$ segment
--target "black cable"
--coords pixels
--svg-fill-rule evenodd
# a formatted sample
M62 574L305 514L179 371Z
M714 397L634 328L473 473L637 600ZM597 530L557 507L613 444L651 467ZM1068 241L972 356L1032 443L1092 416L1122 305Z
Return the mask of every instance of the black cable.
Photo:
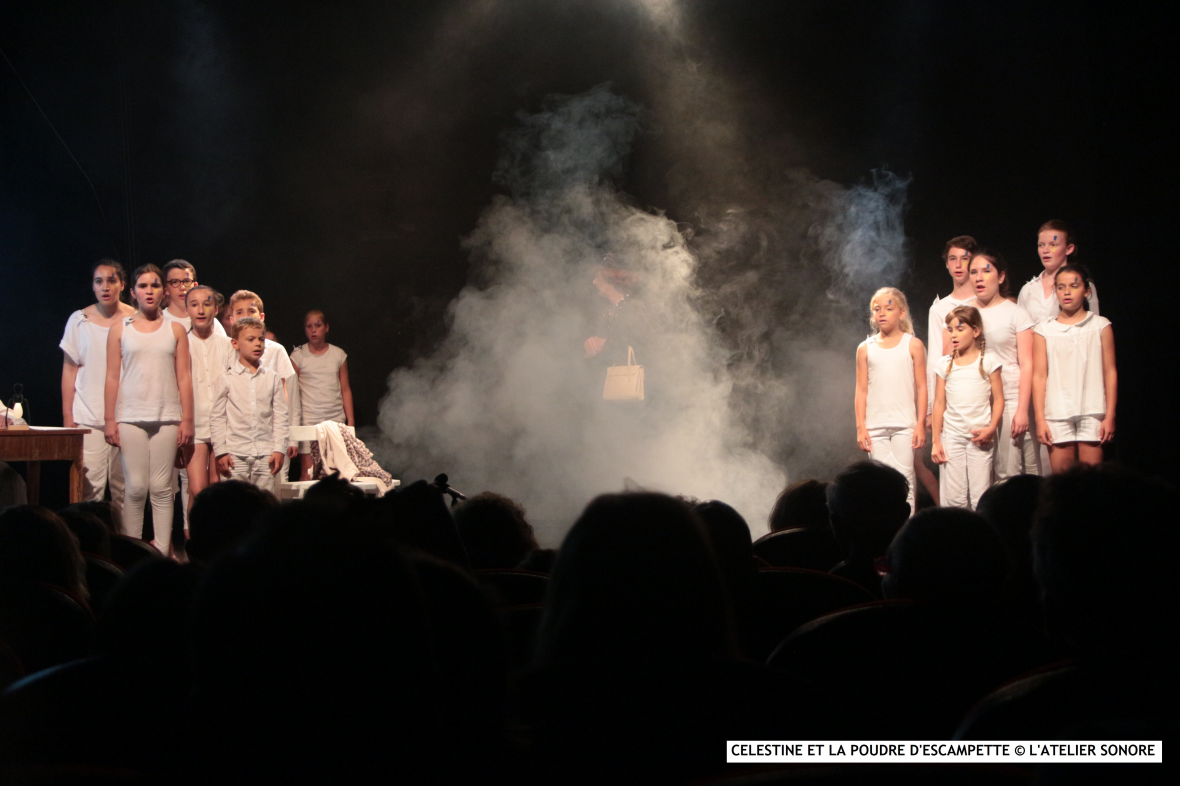
M119 257L117 247L110 234L108 222L96 189L90 177L70 149L26 84L5 52L0 47L0 54L3 58L24 90L54 134L84 177L89 186L99 211L107 237L115 256Z

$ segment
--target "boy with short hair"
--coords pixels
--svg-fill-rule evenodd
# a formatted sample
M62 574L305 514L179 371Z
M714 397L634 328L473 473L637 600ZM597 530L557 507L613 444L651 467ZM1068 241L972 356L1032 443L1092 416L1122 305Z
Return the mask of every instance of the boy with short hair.
M296 372L284 347L276 341L265 339L265 350L261 360L262 365L277 374L281 381L286 394L291 423L301 423L301 406ZM253 318L266 323L262 299L252 291L242 289L235 292L229 299L231 325L241 318ZM280 479L286 479L289 459L297 455L298 444L290 446ZM276 485L272 492L278 495L277 479Z
M276 485L274 477L282 468L289 441L288 408L281 381L275 373L261 364L265 347L265 323L251 316L235 320L231 330L232 343L239 357L222 376L213 405L210 422L214 452L217 458L218 471L223 476L244 480L267 491L273 491Z
M215 332L218 293L208 286L198 285L189 290L185 299L191 326L188 332L194 396L194 443L182 474L183 495L186 502L184 510L185 533L188 534L189 512L196 496L211 482L216 482L216 463L212 452L211 419L212 405L222 378L238 357L230 339Z
M946 268L952 279L953 287L951 294L943 298L936 297L928 312L927 357L927 371L929 396L925 424L926 431L931 431L935 381L935 359L950 354L949 337L945 322L947 314L956 307L969 304L974 301L976 293L969 274L971 258L980 248L972 236L955 236L945 244L942 256ZM940 503L938 481L925 461L930 455L932 440L927 440L927 447L915 452L915 472L918 480L927 490L936 504Z
M191 330L192 324L187 309L187 294L198 285L195 268L191 263L182 259L173 259L163 266L163 281L168 299L168 305L163 311L164 318L179 323L187 330ZM229 338L223 326L215 322L212 328L215 333Z

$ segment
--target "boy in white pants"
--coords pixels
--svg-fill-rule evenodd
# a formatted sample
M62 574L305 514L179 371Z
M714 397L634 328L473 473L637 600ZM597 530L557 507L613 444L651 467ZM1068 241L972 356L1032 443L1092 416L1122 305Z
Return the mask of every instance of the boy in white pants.
M219 472L222 476L243 480L273 493L275 486L274 477L282 468L289 441L288 408L282 382L275 373L260 364L265 347L265 325L261 320L247 317L234 321L231 331L233 345L238 354L237 360L224 374L218 386L210 418L210 428Z

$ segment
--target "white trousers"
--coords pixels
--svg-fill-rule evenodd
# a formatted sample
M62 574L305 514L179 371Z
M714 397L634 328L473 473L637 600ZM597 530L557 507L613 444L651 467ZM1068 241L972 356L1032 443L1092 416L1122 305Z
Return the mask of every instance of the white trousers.
M914 468L913 428L874 428L868 430L870 441L869 455L874 459L896 469L904 475L909 486L908 499L912 516L916 509L916 480Z
M940 489L941 505L945 507L960 507L975 510L982 495L991 485L993 454L992 446L982 450L968 439L951 436L944 432L941 441L948 461L940 469Z
M231 478L245 481L259 488L275 494L276 490L276 478L270 474L269 462L270 454L263 456L245 456L233 455L234 464L231 470Z
M1013 419L1017 409L1017 399L1005 399L1004 409L1000 426L995 437L994 478L998 481L1020 474L1040 474L1035 430L1030 419L1030 429L1014 443L1011 436Z
M87 426L91 432L83 436L83 462L84 468L83 501L101 501L108 484L111 492L111 505L116 512L121 514L124 502L124 473L119 447L107 444L102 426Z
M118 423L126 488L123 518L126 534L141 539L143 532L144 507L150 493L155 536L154 545L167 556L171 544L174 497L173 484L173 468L177 450L178 423L152 422L148 423Z

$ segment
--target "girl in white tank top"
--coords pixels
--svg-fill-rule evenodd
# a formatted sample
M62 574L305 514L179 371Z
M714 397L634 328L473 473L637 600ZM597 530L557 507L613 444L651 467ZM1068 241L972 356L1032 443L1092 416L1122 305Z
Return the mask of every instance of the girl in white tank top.
M140 311L113 326L108 333L104 431L109 444L120 446L126 485L123 518L127 535L142 537L144 505L150 492L155 536L153 543L164 555L171 555L173 496L172 471L178 448L190 451L193 438L193 398L187 336L183 327L162 317L163 276L153 264L140 267L131 278L133 296Z
M908 480L911 511L915 510L916 498L914 452L925 444L925 429L916 427L923 422L926 406L926 371L925 352L921 341L914 337L905 296L897 288L888 287L877 290L870 302L870 323L875 332L857 348L857 384L855 400L858 445L875 459L899 470Z

